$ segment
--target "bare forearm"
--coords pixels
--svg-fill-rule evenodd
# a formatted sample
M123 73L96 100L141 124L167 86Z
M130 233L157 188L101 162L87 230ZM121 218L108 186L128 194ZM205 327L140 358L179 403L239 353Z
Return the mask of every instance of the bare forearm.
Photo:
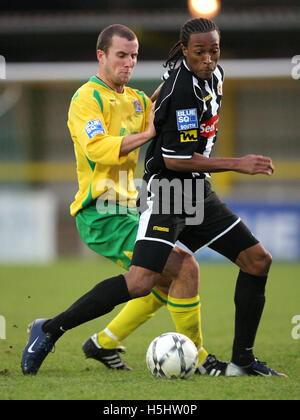
M156 133L154 123L154 114L155 104L152 104L152 107L151 112L149 118L149 122L147 130L141 133L129 135L124 137L121 144L120 151L119 155L120 157L128 155L129 153L139 147L140 147L146 143L156 135Z
M208 158L195 152L191 159L171 159L165 158L165 163L168 169L181 172L209 172L213 173L220 172L233 171L251 175L260 174L273 175L274 169L271 158L255 155L248 155L241 158Z
M141 146L149 141L152 137L147 131L145 132L131 135L124 137L121 145L120 152L120 157L128 155L130 152Z
M239 158L208 158L204 156L197 153L194 153L193 157L189 159L165 159L166 165L170 169L178 171L189 172L219 172L236 170L238 168Z

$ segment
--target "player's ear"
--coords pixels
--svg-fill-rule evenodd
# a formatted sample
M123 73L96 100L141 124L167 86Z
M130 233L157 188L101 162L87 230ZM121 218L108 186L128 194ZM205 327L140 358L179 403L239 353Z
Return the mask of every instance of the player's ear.
M187 51L187 47L186 47L182 44L181 43L181 47L184 57L187 57L188 53Z
M97 58L99 62L102 62L103 57L105 54L106 53L102 50L98 49L97 52Z

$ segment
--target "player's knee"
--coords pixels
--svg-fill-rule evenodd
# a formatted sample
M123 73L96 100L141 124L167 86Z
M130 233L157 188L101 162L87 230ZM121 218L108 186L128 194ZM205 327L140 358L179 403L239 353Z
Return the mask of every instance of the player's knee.
M132 298L136 298L148 295L151 291L153 287L157 284L160 275L156 273L149 270L146 270L140 267L132 267L129 271L125 276L129 293Z
M136 297L140 297L147 296L151 291L155 285L155 283L150 281L146 281L142 280L144 281L137 282L135 287Z
M258 276L264 276L268 275L272 262L272 256L270 252L263 248L260 251L255 257L251 265L252 274Z
M260 242L258 244L246 250L241 252L237 260L236 259L236 263L240 268L241 270L249 274L256 276L267 276L269 272L272 261L272 256L269 251L268 252Z
M174 251L174 254L176 254L177 259L179 263L180 271L185 271L186 272L190 274L188 275L194 275L196 278L199 274L199 265L193 255L181 248L177 247L176 247ZM176 274L180 274L180 272L179 273Z
M263 259L264 271L267 275L269 271L272 263L272 256L270 252L266 250L265 249L265 253Z

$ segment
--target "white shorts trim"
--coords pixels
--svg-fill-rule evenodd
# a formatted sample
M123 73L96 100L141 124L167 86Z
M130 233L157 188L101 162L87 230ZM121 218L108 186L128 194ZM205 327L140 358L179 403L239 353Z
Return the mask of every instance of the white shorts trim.
M135 243L136 242L144 238L146 234L150 218L152 214L153 207L153 203L152 198L153 198L153 194L151 191L151 185L152 181L157 174L153 174L155 175L152 175L148 183L147 188L148 192L152 195L151 196L147 198L147 203L148 207L140 216L139 221L139 225L137 234Z
M223 236L231 230L239 223L241 222L241 218L237 218L239 219L235 221L235 222L224 231L220 234L218 235L209 242L201 247L197 250L194 252L196 253L208 246Z
M159 242L166 244L172 247L173 248L177 245L175 244L165 240L156 238L143 237L138 239L137 238L136 242L143 240L145 240Z

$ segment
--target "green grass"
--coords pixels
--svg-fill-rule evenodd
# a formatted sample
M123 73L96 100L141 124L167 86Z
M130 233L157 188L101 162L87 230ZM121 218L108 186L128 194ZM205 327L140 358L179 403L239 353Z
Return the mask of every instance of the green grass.
M154 379L147 370L145 363L145 352L153 338L163 332L174 330L170 316L166 308L162 308L152 320L142 326L123 342L127 347L126 361L134 368L134 372L111 371L91 360L85 360L81 350L82 342L93 333L103 328L119 310L70 331L57 344L55 353L48 356L37 377L23 377L20 367L22 350L27 340L26 328L28 323L38 317L51 317L62 311L100 280L119 273L119 268L101 259L85 260L63 260L48 266L0 266L0 314L5 316L7 324L6 340L0 340L0 400L53 400L57 399L72 400L236 400L298 400L300 396L300 341L292 338L292 317L300 313L300 285L299 280L300 264L273 264L267 291L267 303L256 342L256 355L262 360L267 360L270 366L289 375L288 379L276 378L215 378L195 376L186 381L170 381ZM234 310L233 297L237 269L229 264L201 264L201 292L203 327L206 349L227 361L231 354Z

